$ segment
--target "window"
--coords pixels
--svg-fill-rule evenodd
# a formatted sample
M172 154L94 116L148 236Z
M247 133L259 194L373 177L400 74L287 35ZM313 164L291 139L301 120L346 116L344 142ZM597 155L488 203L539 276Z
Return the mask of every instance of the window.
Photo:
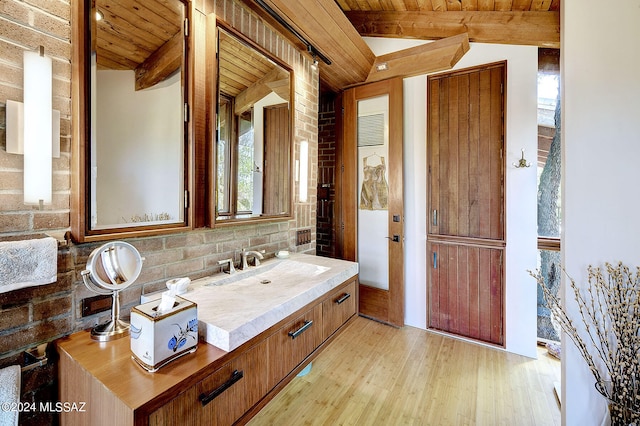
M260 168L254 160L255 154L255 145L252 109L248 110L239 115L233 114L233 100L221 95L219 105L217 155L217 209L219 215L234 215L251 214L254 209L254 187L255 181L254 172Z
M557 293L560 283L560 244L561 220L561 196L560 191L561 169L561 141L559 131L560 126L559 69L559 56L557 51L546 49L542 56L545 60L542 67L539 63L538 84L538 239L538 247L539 251L538 266L546 281L545 285L551 289L552 293ZM539 339L559 341L559 330L544 299L542 289L538 286L537 303L537 335Z

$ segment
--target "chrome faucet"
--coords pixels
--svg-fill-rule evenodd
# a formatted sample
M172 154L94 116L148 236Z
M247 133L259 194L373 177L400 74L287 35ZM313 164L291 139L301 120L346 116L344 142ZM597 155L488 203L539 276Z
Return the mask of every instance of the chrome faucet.
M228 271L224 271L225 273L232 274L236 272L234 265L234 260L231 258L227 259L226 259L218 261L218 264L221 265L227 264L230 266L229 267ZM223 268L224 270L224 265Z
M260 264L259 260L263 259L263 255L265 252L265 250L257 251L254 250L250 251L246 251L244 248L241 253L241 269L246 270L249 266L247 260L248 256L253 256L254 260L254 266L259 266Z

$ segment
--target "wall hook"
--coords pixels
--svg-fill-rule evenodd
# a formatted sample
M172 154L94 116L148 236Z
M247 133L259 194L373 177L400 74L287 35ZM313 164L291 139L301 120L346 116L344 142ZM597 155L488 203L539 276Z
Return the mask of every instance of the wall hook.
M524 158L524 154L525 150L523 148L522 150L522 155L521 159L517 162L512 163L514 167L519 168L521 168L530 167L531 163L527 162L528 161Z

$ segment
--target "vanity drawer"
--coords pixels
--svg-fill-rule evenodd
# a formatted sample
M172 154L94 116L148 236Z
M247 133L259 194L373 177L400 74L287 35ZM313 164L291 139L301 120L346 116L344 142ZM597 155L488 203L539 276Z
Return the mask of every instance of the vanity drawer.
M357 281L355 279L348 284L336 290L324 300L322 312L323 316L323 341L329 337L351 317L356 313L356 299Z
M266 342L262 341L242 355L226 364L154 412L149 417L149 425L199 424L204 425L231 425L262 398L267 392L266 372L267 372L265 356Z
M311 309L295 319L286 324L267 339L268 346L269 372L269 390L277 384L320 345L322 342L322 304L318 304Z

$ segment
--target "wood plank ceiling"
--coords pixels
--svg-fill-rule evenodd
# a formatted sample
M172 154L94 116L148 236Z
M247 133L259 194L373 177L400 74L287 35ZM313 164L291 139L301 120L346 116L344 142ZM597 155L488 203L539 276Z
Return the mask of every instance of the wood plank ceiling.
M518 44L559 48L559 12L560 0L393 0L389 1L367 0L336 0L347 17L361 35L425 39L437 39L468 32L470 41L475 42Z
M134 70L136 74L136 90L152 86L174 72L181 66L183 45L182 38L182 25L183 7L181 3L161 0L128 0L124 1L96 0L94 4L96 20L96 25L92 32L93 49L96 53L97 69Z
M466 34L465 39L472 42L520 44L559 48L559 0L290 0L262 0L320 52L332 61L330 66L320 61L320 75L324 86L335 91L371 80L371 73L377 58L361 36L394 37L433 40L446 39ZM179 64L181 24L181 10L174 8L181 2L162 0L96 0L96 8L103 13L104 19L98 23L98 67L136 70L137 88L147 87L175 70ZM253 0L240 0L301 50L306 52L307 46L268 14ZM158 60L164 69L164 75L152 76L149 70L158 68ZM453 57L457 59L465 47L461 46ZM441 55L437 50L432 55Z
M364 82L376 60L375 56L360 36L412 38L413 39L438 40L466 33L470 42L532 45L542 47L559 48L560 38L559 0L296 0L262 0L333 62L330 66L320 62L320 78L329 89L336 90ZM307 47L256 4L254 0L241 0L258 15L288 38L303 51Z

